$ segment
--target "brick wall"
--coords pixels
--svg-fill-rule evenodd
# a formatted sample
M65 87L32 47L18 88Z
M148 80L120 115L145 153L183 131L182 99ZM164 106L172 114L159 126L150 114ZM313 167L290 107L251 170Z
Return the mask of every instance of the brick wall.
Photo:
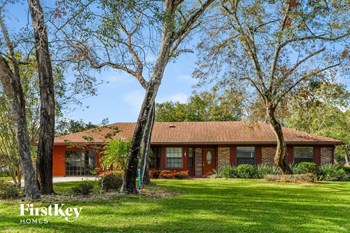
M262 147L261 152L261 163L266 165L273 166L274 164L274 157L276 152L276 148L274 147Z
M195 176L202 176L202 148L195 148Z
M228 147L218 147L218 162L217 169L219 169L225 166L230 165L231 165L230 160L230 148Z
M321 165L326 164L332 164L333 162L332 157L333 159L333 148L331 147L322 147L321 150Z

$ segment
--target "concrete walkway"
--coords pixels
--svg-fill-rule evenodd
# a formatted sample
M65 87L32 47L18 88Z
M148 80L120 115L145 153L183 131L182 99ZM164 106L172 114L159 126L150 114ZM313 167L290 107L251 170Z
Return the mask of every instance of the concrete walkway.
M68 182L77 181L90 180L94 180L98 179L98 177L92 176L70 176L66 177L54 177L53 179L53 183L57 183Z
M90 180L94 180L98 179L98 177L90 176L68 176L66 177L53 177L53 183L59 183L68 182L77 181ZM21 181L21 185L23 188L24 184L24 180Z

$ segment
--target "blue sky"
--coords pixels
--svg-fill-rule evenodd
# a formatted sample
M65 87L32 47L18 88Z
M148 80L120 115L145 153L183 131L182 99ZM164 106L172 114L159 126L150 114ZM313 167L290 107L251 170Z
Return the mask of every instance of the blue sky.
M108 118L110 123L117 122L136 122L145 92L136 79L124 72L110 69L100 72L93 72L98 80L103 80L104 84L97 86L97 95L81 99L82 106L74 105L70 105L68 110L63 114L66 118L78 120L82 119L85 122L91 122L96 124L100 123L103 119ZM188 98L193 90L192 86L196 84L196 80L192 78L192 73L195 66L196 57L193 53L183 54L177 58L175 62L170 62L167 67L164 76L156 101L158 102L173 101L186 102ZM29 17L27 2L23 1L13 5L9 5L5 14L5 21L11 34L18 33L21 29L27 25L31 26L30 15ZM73 75L72 71L68 71L66 79L70 80ZM45 6L54 4L52 2L43 0Z
M138 81L133 77L121 71L110 70L97 74L97 78L105 81L105 83L99 86L98 89L97 96L93 96L82 100L83 104L83 107L76 108L73 112L67 112L66 117L78 120L82 118L85 122L100 123L104 118L108 118L110 123L117 122L132 122L137 120L138 115L143 99L145 91L140 85ZM192 72L195 67L195 61L196 59L194 54L183 54L174 62L170 62L167 67L158 94L156 102L175 101L185 103L193 90L192 86L198 82L192 78Z
M136 121L145 92L136 79L124 72L109 69L100 73L95 72L97 79L106 82L98 87L97 96L92 96L81 100L83 106L73 106L65 113L65 117L77 120L81 119L85 122L91 122L96 124L100 123L103 119L108 118L110 123L117 122L132 122ZM173 101L186 102L193 90L192 86L196 84L196 80L192 78L192 73L195 67L196 55L195 54L183 54L177 58L175 62L170 62L167 67L164 76L156 101L158 102ZM22 2L10 7L6 13L9 17L5 19L11 33L26 25L30 19L27 10L27 1ZM341 82L347 84L349 90L349 80L340 78ZM43 1L46 3L53 4L49 1Z

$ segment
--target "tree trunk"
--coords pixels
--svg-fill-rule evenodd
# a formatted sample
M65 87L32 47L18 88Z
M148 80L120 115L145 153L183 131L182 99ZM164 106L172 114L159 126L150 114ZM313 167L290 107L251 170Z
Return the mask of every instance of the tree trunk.
M28 2L31 15L35 38L36 57L38 65L40 92L40 129L38 147L38 152L36 164L37 176L42 194L49 194L54 193L52 179L52 160L54 137L55 113L54 82L52 72L51 58L50 57L47 31L43 11L39 0L29 0Z
M2 84L5 93L9 101L9 105L11 110L11 113L14 119L16 138L18 144L18 148L19 158L23 173L24 177L25 185L25 193L27 198L35 199L40 197L38 188L35 177L35 173L31 157L30 148L30 143L27 129L26 114L25 102L23 90L21 84L20 77L13 74L6 60L0 55L0 80ZM16 74L19 74L19 70L16 66Z
M276 166L280 167L284 175L285 174L293 174L293 172L288 164L287 159L287 149L283 133L281 124L276 120L275 115L275 107L271 104L267 104L266 106L267 114L267 118L275 134L277 141L276 153L274 158L274 162Z
M153 103L152 111L150 115L150 119L149 119L145 129L144 128L144 133L143 138L141 144L141 177L142 183L147 185L151 184L151 181L148 174L149 168L148 170L150 144L151 140L151 136L155 119L155 103Z
M169 22L165 22L163 26L162 42L160 48L150 81L149 82L143 102L139 115L133 137L128 158L127 165L124 176L122 190L124 193L133 194L137 194L138 192L136 186L137 169L142 139L145 134L145 131L147 123L151 118L153 107L158 90L162 80L165 68L169 60L171 47L174 42L174 27L173 21ZM167 8L172 9L171 1L167 3Z
M146 126L152 112L153 108L153 103L155 102L155 98L162 79L165 68L168 61L169 50L170 46L168 41L164 42L159 56L158 57L152 76L147 89L138 119L135 131L133 137L128 158L126 170L124 175L123 186L122 190L126 193L131 194L137 194L136 182L138 161L139 157L142 138L145 133Z
M20 188L21 188L22 173L21 168L20 170L20 166L18 166L18 170L17 181L17 187Z
M345 146L344 150L345 152L345 156L344 154L345 160L345 164L348 165L349 165L349 158L350 152L348 146Z
M131 145L127 163L127 167L124 176L122 191L125 193L138 193L136 186L137 169L142 139L145 134L147 123L151 118L153 107L158 90L162 80L165 68L169 61L171 54L171 49L176 49L181 42L192 29L197 20L205 10L214 0L205 1L201 7L196 11L192 15L179 31L177 32L175 16L177 8L182 4L182 1L176 1L170 0L165 2L165 10L164 12L166 16L162 28L162 41L150 81L149 81L147 89L137 122Z
M152 80L149 84L139 116L133 138L128 158L126 170L124 175L123 186L122 190L126 193L131 194L137 194L138 192L136 186L137 169L138 163L141 147L142 138L145 132L143 131L146 129L147 121L152 111L153 107L152 108L160 83L158 79ZM161 79L164 69L155 71L157 73L161 72L160 77Z

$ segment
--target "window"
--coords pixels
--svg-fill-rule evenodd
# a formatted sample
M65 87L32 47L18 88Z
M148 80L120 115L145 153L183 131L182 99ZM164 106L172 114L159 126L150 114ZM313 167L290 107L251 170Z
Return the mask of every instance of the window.
M255 164L255 147L237 147L237 165L244 164Z
M188 168L190 169L194 167L194 159L195 149L193 148L189 148L188 161Z
M307 162L313 162L313 147L294 147L293 149L294 159L294 163Z
M167 147L166 150L166 168L181 168L183 167L182 160L182 148L180 147Z
M92 175L96 168L96 152L92 151L67 151L65 152L66 162L66 175L69 176L75 176Z

